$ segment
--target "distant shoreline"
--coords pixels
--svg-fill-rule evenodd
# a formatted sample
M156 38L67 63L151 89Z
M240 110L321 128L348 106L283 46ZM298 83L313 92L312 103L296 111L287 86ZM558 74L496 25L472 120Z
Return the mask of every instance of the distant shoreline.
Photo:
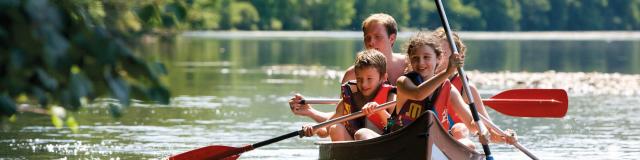
M460 32L460 36L466 40L592 40L615 41L636 41L640 40L640 31L532 31L530 32ZM362 33L358 31L189 31L182 33L182 36L190 38L205 38L228 39L290 39L313 38L349 39L361 39ZM399 32L399 39L406 39L416 31L408 31L406 32Z

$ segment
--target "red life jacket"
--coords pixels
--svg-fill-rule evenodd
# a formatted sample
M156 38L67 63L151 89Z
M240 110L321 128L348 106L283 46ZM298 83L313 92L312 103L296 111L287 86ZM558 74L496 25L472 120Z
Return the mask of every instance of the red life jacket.
M453 108L448 106L451 104L448 104L449 100L451 85L453 85L459 92L462 96L463 87L462 86L462 81L459 75L458 73L443 84L443 88L444 87L448 88L446 92L447 93L439 92L442 94L447 96L440 96L444 99L440 101L440 103L436 102L436 106L438 106L436 110L437 116L445 130L448 130L456 123L462 122L462 120L458 115L453 109Z
M343 114L348 114L360 111L364 104L369 102L363 102L362 104L358 104L358 106L353 105L355 102L354 97L356 93L358 96L362 96L362 92L357 92L353 93L351 89L351 85L356 85L356 81L350 81L342 85L342 91L341 97L343 100L344 105L343 106ZM381 104L388 102L388 96L390 91L396 87L387 84L383 84L379 86L375 97L370 102L375 102ZM360 117L355 119L344 122L343 123L349 133L352 135L359 129L365 127L365 122L366 122L364 117ZM366 118L375 125L378 129L382 130L385 125L385 121L376 114L371 115Z
M450 81L459 92L462 96L463 87L462 86L463 84L461 79L459 75L460 74L455 74L454 76L450 78Z

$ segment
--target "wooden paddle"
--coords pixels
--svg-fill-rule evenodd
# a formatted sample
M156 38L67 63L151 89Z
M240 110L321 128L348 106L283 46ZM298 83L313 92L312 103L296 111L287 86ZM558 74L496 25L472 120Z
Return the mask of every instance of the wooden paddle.
M196 160L215 159L234 160L238 158L241 153L247 152L257 148L289 138L303 135L303 130L299 130L286 134L267 140L253 144L248 145L241 147L235 147L216 145L209 146L200 148L182 153L169 157L170 160ZM314 130L321 128L327 127L331 125L364 116L365 114L361 111L359 111L323 122L313 126ZM377 111L393 107L395 107L396 101L392 101L380 105L373 111Z
M483 99L482 102L486 105L503 114L518 117L535 117L558 118L565 117L568 107L568 99L566 91L559 89L513 89L511 90L503 91L488 99ZM335 104L339 102L339 99L306 99L301 101L301 103L314 104Z

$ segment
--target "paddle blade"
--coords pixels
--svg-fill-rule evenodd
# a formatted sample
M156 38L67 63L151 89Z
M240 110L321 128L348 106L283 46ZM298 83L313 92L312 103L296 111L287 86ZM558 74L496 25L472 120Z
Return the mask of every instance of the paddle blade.
M204 147L186 152L176 155L169 157L169 160L203 160L214 159L233 160L237 159L239 157L239 153L242 153L241 148L232 147L226 146L206 146L208 147Z
M568 108L568 99L566 91L559 89L514 89L512 90L504 91L488 99L483 100L483 104L484 104L503 114L519 117L536 117L559 118L563 117L566 115Z

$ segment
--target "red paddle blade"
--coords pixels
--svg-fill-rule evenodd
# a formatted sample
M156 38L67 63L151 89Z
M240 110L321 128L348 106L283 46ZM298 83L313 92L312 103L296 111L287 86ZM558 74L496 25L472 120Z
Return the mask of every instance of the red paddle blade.
M488 99L483 100L483 104L484 104L503 114L519 117L537 117L560 118L566 115L568 108L568 99L566 91L559 89L514 89L512 90L504 91Z
M169 160L203 160L214 159L231 160L235 160L239 157L239 153L242 153L242 148L231 147L227 146L206 146L208 147L204 147L186 152L176 155L169 157Z

